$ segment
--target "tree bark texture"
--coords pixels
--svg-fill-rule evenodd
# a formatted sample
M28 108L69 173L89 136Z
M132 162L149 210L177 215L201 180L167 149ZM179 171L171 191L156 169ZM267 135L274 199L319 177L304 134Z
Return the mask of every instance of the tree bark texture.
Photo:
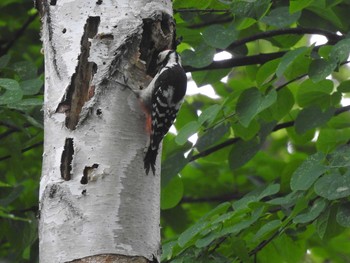
M148 137L144 130L145 120L135 95L122 84L126 84L134 89L145 88L155 74L155 65L157 54L164 49L175 48L174 23L172 19L172 8L170 0L137 1L118 0L42 0L36 2L42 18L42 37L45 55L45 98L44 109L45 135L42 176L40 184L40 224L39 228L40 248L40 262L130 262L136 258L140 260L135 262L158 262L160 254L160 207L159 203L160 187L160 167L158 158L156 175L146 176L143 167L143 157ZM130 261L120 260L125 255ZM108 258L103 261L96 258Z

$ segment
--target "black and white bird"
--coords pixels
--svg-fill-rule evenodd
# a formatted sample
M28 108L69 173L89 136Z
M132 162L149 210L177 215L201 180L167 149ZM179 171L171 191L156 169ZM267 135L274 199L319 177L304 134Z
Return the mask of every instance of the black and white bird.
M160 143L169 130L176 118L178 112L184 100L187 86L187 78L184 70L181 65L181 57L173 50L166 50L159 53L157 60L157 73L148 86L144 89L136 92L146 116L146 130L149 134L149 144L144 159L144 168L147 175L151 169L154 175L155 173L155 165Z

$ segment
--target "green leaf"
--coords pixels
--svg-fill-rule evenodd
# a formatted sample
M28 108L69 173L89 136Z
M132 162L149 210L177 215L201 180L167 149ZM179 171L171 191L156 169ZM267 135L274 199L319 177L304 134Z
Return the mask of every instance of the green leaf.
M230 25L230 26L226 28L222 25L218 24L214 25L211 25L206 28L203 32L203 38L206 43L210 46L217 48L223 49L227 48L230 44L236 40L238 36L238 33L234 26Z
M6 54L0 57L0 69L5 68L8 64L10 60L11 56L8 54Z
M175 142L179 145L183 145L187 142L188 138L197 132L201 126L197 121L192 121L187 124L179 131L177 137L176 135Z
M229 157L229 161L230 167L233 171L234 170L241 167L242 166L254 157L256 153L260 150L261 144L257 138L255 138L249 141L244 141L240 140L236 143L233 146L230 152Z
M323 112L318 106L312 106L302 109L298 115L295 121L295 128L297 133L302 134L311 129L321 126L326 123L331 119L334 114L335 110L334 108L327 109L327 110Z
M309 79L304 81L304 82L300 84L297 94L297 100L298 104L302 107L305 107L311 105L317 105L321 107L322 108L329 107L331 103L330 102L330 95L333 90L334 83L330 80L323 80L319 82L315 83L311 80Z
M325 160L325 155L321 153L316 153L316 154L309 156L297 169L292 176L290 184L293 191L302 190L308 190L311 186L317 179L319 177L326 171L327 171L327 167L321 163Z
M312 221L316 219L324 210L326 206L326 203L324 199L317 199L313 204L311 208L305 213L297 215L293 220L294 223L300 223L304 224Z
M250 203L257 202L266 197L278 193L280 189L280 185L278 184L271 184L265 187L261 187L249 193L242 198L238 200L233 203L233 208L237 211L246 209Z
M349 228L350 226L350 207L349 202L348 202L341 204L338 208L336 218L336 220L341 226Z
M311 79L315 82L316 82L320 81L324 79L328 76L333 72L337 65L334 61L335 60L328 61L324 59L317 59L312 61L309 67L309 71L308 74Z
M182 181L180 177L175 175L165 187L162 187L161 194L161 209L166 210L164 209L169 209L174 207L179 203L182 198L184 189Z
M274 195L275 194L279 192L280 190L280 184L271 184L267 186L258 196L258 200L260 200L268 196Z
M273 118L275 118L275 120L279 120L283 118L285 116L290 113L291 110L295 103L293 94L291 92L287 87L282 88L284 89L278 91L277 94L277 98L276 103L273 104L270 109L272 113Z
M28 99L24 99L14 104L10 104L8 105L11 109L11 105L13 107L21 107L25 108L25 107L42 106L43 104L43 99L37 98L26 98Z
M258 19L264 15L267 12L271 5L269 0L261 0L257 1L233 1L231 5L232 14L236 16L245 18L248 17Z
M20 88L19 84L16 80L12 79L4 78L0 78L0 87L3 87L4 89L13 91L20 90Z
M244 141L248 141L250 140L259 132L260 128L259 122L255 119L253 119L250 123L248 127L244 127L243 125L238 122L232 124L232 127L234 131L235 137L239 137L243 139Z
M277 229L281 226L282 222L278 219L274 220L272 220L263 225L257 232L253 238L254 241L257 241L265 237L273 231Z
M207 66L212 63L214 55L215 55L216 51L214 48L202 45L194 51L190 50L184 50L181 54L182 60L184 65L188 65L197 68L201 68Z
M251 88L242 92L239 97L237 102L236 109L237 116L240 122L244 127L248 127L253 118L259 113L270 106L276 101L277 97L276 91L272 90L265 96L256 88Z
M175 176L185 167L188 162L188 161L184 156L184 152L180 150L172 154L168 157L162 162L161 170L162 180L162 187L166 186L171 179Z
M233 224L230 224L226 227L225 227L218 233L218 237L225 236L229 234L231 235L235 235L242 231L242 230L246 229L257 221L262 214L264 210L264 208L265 207L261 206L259 207L253 211L251 217L245 218L240 219L238 222L232 225Z
M316 222L316 226L317 232L321 239L323 239L325 235L327 229L329 217L330 217L330 209L328 209L323 213L319 217Z
M260 66L256 75L256 80L258 85L260 86L268 82L272 79L276 72L276 70L280 62L280 59L276 59L267 62L261 66Z
M338 235L343 231L344 231L343 227L338 224L336 219L337 211L337 207L338 206L335 205L328 207L325 212L321 214L321 216L317 219L316 224L316 228L319 235L321 239L330 239Z
M199 151L203 151L204 150L210 146L216 143L229 131L230 127L231 126L227 123L223 123L221 124L216 126L212 128L211 128L201 136L198 139L195 146Z
M248 263L252 263L253 261L253 259L249 257L249 254L248 247L245 241L237 237L233 237L232 244L232 249L234 254L236 254L241 261L242 262Z
M349 93L350 91L350 80L346 80L346 81L341 82L339 86L337 88L338 91L344 93Z
M301 47L294 50L288 52L282 57L278 66L276 72L277 77L281 77L284 73L293 63L296 59L296 58L305 54L308 50L308 48L306 47Z
M199 117L198 119L198 123L202 125L203 124L205 123L209 125L214 121L217 115L220 111L222 107L222 106L218 104L214 104L204 110L203 111Z
M261 21L267 24L275 27L280 28L286 27L292 24L298 20L301 14L301 12L295 12L292 14L289 13L289 8L287 7L280 7L273 9L269 14L269 15L262 18Z
M23 92L19 89L20 90L6 90L4 94L0 95L0 105L11 104L11 103L15 103L21 100L23 96Z
M43 85L43 81L42 80L37 78L38 79L33 79L20 82L20 86L23 91L23 94L26 95L34 95L38 93Z
M326 153L330 152L339 145L342 144L346 143L350 138L350 128L336 129L332 129L324 128L326 129L321 129L316 143L317 149L319 151Z
M193 79L196 83L198 87L201 87L208 84L213 85L213 84L221 81L221 79L228 75L231 70L232 69L225 69L219 70L219 69L214 71L212 70L206 70L194 72L191 72L192 77Z
M350 51L350 38L348 38L340 41L333 46L329 56L331 58L339 63L344 61L349 57Z
M317 180L314 187L315 192L320 196L321 196L329 200L334 200L346 197L350 195L350 172L345 173L347 174L342 175L338 172L334 171L330 173L325 175Z
M18 62L13 64L12 67L17 73L20 76L21 80L26 80L33 79L37 77L37 69L35 65L32 62L28 61L21 61L23 62Z
M22 193L24 189L24 187L20 185L20 186L13 187L12 191L5 197L0 199L0 206L7 206L17 199Z
M290 13L294 13L298 11L300 11L305 8L309 6L314 0L291 0L290 2L289 11Z
M298 199L299 199L302 194L302 192L298 192L294 191L296 192L292 192L287 195L282 197L278 197L268 201L266 203L274 205L289 206L291 206L295 204Z
M199 234L199 233L210 225L210 222L206 221L206 220L211 218L212 216L226 212L227 210L231 205L228 201L219 205L211 211L209 212L193 225L181 234L178 239L178 244L182 247L184 247L189 243L194 241L195 236Z
M12 187L10 184L0 181L0 187Z

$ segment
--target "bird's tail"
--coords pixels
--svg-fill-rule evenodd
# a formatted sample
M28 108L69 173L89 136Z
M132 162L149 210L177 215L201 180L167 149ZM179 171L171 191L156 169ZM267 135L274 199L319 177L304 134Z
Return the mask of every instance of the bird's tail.
M148 175L150 169L152 170L153 174L154 176L155 174L155 167L156 159L158 152L158 151L156 148L154 151L150 145L149 147L144 158L144 168L147 175Z

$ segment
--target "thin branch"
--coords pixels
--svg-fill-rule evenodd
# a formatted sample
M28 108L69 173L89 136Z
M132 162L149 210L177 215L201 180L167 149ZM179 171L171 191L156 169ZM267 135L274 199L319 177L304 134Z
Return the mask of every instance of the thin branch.
M43 141L39 141L41 142L38 142L32 145L21 150L21 154L22 153L26 152L32 149L43 145ZM1 161L3 161L11 158L12 156L10 155L6 155L8 156L1 157L0 160Z
M242 139L237 137L236 138L232 138L222 143L207 149L207 150L201 152L197 154L192 156L189 160L189 162L191 162L198 159L202 157L204 157L211 154L212 153L222 149L235 143L236 143Z
M211 196L205 197L196 198L192 197L188 197L184 196L180 202L181 203L193 203L212 202L222 202L235 200L239 199L244 196L244 194L236 192L237 193L231 193L218 196L214 196L210 197Z
M313 34L322 35L326 37L330 43L328 44L333 44L339 41L345 37L329 31L316 28L302 28L298 27L300 28L286 28L274 30L258 33L254 35L244 38L243 38L232 43L227 49L233 49L240 46L245 44L256 40L269 38L281 35L292 34L300 35L309 34Z
M2 123L0 123L0 125L2 125L8 127L9 127L9 129L1 134L0 135L0 140L12 134L13 133L22 131L22 129L18 127L17 127L14 125ZM24 124L23 127L23 129L33 126L29 124Z
M196 68L189 66L184 66L184 70L187 72L193 72L206 70L221 69L231 68L241 66L251 65L258 64L263 64L271 60L281 57L287 52L283 51L280 51L282 52L276 52L267 54L263 54L234 58L218 61L214 61L209 65L205 67L201 68Z
M207 26L216 24L220 24L230 22L233 20L233 16L231 15L224 14L220 16L222 17L216 17L215 19L208 21L207 21L200 23L187 26L187 28L195 29L200 28Z
M38 14L39 13L36 13L28 18L27 20L18 31L15 32L13 39L9 41L5 47L0 51L0 56L1 56L7 53L9 50L16 42L24 33L31 23L37 18Z

